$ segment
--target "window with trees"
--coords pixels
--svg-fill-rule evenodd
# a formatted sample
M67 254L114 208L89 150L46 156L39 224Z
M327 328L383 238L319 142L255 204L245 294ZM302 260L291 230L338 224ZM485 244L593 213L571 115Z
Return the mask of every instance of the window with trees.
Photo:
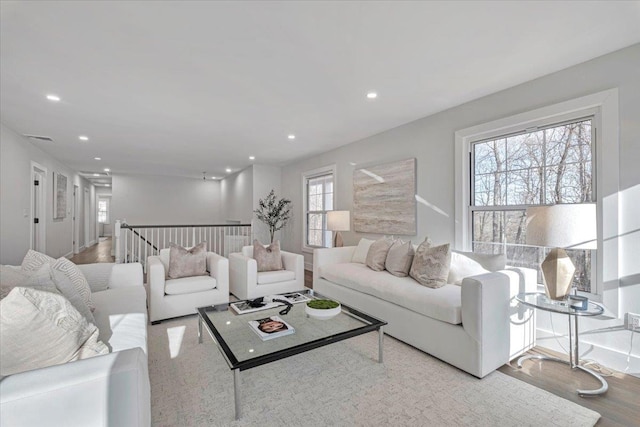
M489 253L506 253L508 265L527 267L537 269L550 248L541 248L526 245L526 208L530 206L566 203L587 203L595 201L594 144L595 140L594 117L582 118L477 141L471 142L471 195L470 218L473 251ZM591 277L592 255L590 250L566 250L577 268L573 285L583 292L591 292Z
M334 203L334 174L332 169L318 173L309 175L304 177L305 193L305 245L308 249L322 247L331 247L332 241L332 232L327 229L327 211L333 210Z

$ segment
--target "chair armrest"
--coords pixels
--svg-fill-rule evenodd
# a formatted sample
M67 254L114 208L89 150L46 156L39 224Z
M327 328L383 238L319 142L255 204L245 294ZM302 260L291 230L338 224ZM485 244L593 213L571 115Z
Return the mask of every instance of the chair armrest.
M150 426L150 387L146 354L139 347L127 350L12 375L4 378L0 383L0 425L40 426L47 425L82 426L94 425Z
M221 255L211 252L207 252L206 259L207 269L212 277L216 279L218 289L223 292L229 293L229 260Z
M319 249L315 249L313 253L313 279L314 285L319 276L319 268L325 265L351 262L356 246L350 246L346 247L330 248Z
M151 321L156 320L156 311L161 310L163 299L165 295L165 268L159 256L150 256L147 261L149 293L149 313Z
M241 253L231 253L228 258L229 262L229 281L230 292L240 299L247 299L250 287L252 289L257 286L257 264L255 259L245 256Z
M109 288L117 288L129 286L144 286L143 275L143 271L141 263L123 263L123 264L114 264L109 281Z
M300 254L293 253L285 251L281 251L282 260L284 269L290 271L294 271L296 279L302 278L304 281L304 257Z

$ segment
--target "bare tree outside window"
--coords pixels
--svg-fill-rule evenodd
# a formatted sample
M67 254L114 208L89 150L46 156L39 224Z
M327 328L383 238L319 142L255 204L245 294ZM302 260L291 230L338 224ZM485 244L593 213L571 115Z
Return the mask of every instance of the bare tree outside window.
M471 207L474 251L489 253L499 253L506 252L508 264L536 269L550 248L542 248L526 245L526 208L530 206L566 203L588 203L595 200L593 189L593 154L592 117L575 121L477 142L472 144L472 194ZM585 292L591 292L591 250L566 250L576 267L574 286Z

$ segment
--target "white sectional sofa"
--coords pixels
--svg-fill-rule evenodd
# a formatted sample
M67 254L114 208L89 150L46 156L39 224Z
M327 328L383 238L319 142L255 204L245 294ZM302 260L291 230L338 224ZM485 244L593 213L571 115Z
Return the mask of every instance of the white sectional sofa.
M477 377L481 378L535 345L535 325L534 310L521 307L512 299L518 292L532 292L536 290L536 271L528 269L510 268L465 278L460 286L451 284L435 289L420 285L410 277L396 277L385 271L375 272L364 264L352 261L356 246L314 250L313 287L319 294L336 299L350 306L388 322L384 332L428 353ZM488 270L492 270L489 265L482 265Z
M78 266L87 279L92 291L92 300L96 307L93 314L100 333L100 340L111 348L109 354L16 374L5 377L0 381L0 426L150 426L150 389L147 352L147 301L141 264L130 264L91 264Z

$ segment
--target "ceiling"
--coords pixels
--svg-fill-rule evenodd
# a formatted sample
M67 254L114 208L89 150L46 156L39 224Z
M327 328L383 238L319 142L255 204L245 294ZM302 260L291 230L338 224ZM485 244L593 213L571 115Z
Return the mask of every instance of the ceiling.
M135 173L202 178L202 170L210 176L223 177L227 167L236 172L252 163L283 164L331 149L639 42L640 2L487 2L157 2L18 2L2 1L0 15L0 111L2 123L20 133L50 136L55 142L34 142L37 146L78 171L94 172ZM58 94L60 102L47 101L46 94ZM370 90L380 94L374 101L365 97ZM80 134L90 138L80 142Z

